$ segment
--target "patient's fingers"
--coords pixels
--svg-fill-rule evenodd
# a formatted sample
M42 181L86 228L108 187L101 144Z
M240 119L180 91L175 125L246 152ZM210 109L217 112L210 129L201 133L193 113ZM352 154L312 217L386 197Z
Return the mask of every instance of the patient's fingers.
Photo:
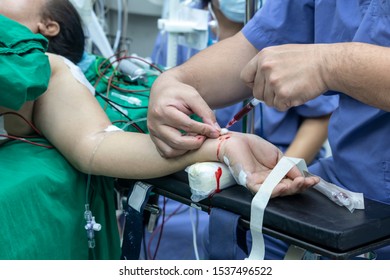
M300 193L311 187L312 187L319 182L319 179L314 177L308 178L302 177L298 177L291 181L291 179L283 179L274 189L271 197L285 196Z
M310 177L306 178L301 176L292 180L288 178L283 179L273 190L271 197L285 196L303 192L307 189L316 185L319 181L319 177ZM261 183L265 181L264 176L260 174L253 174L252 176L248 176L247 182L247 186L250 191L255 194L259 191L262 185Z

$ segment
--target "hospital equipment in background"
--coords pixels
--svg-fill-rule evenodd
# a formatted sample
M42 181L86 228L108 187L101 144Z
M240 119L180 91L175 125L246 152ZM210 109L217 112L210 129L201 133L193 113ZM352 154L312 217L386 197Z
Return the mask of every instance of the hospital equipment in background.
M196 9L192 8L188 5L191 1L170 0L169 5L168 18L162 18L158 20L158 28L163 32L168 32L167 57L166 67L169 68L176 66L177 58L178 44L199 50L207 48L209 27L208 29L209 16L208 11L201 9Z
M127 16L128 12L127 9L128 5L126 0L117 0L117 29L115 39L113 45L111 45L95 11L96 10L100 11L104 19L105 1L101 0L93 4L91 0L70 0L78 11L84 23L87 36L100 52L105 57L110 59L114 66L118 66L121 71L129 76L133 80L144 77L146 73L144 69L129 59L125 59L118 61L118 54L120 51L120 43L122 40L123 32L127 27Z

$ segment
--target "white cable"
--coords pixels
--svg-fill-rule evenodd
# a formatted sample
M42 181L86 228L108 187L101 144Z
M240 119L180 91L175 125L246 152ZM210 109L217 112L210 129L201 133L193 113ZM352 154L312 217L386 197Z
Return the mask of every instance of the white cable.
M193 50L189 47L187 47L186 54L186 56L185 61L189 60L189 59L191 56L191 50Z
M117 14L118 14L117 28L116 37L113 46L113 51L115 54L118 50L120 41L122 35L123 17L123 5L122 0L117 0L118 10Z
M219 23L217 18L215 14L213 9L212 4L210 1L208 5L208 10L211 15L212 19L215 21L216 33L216 41L219 41L220 35Z
M95 7L96 11L96 15L98 19L100 24L104 30L105 24L105 5L104 0L100 0L96 3L97 5Z
M194 219L193 218L193 212L194 210L191 206L190 209L190 217L192 229L193 237L193 243L194 251L196 259L197 260L199 260L199 256L197 242L197 231Z
M141 122L143 121L147 121L147 119L145 116L144 118L140 118L132 121L127 122L122 128L122 130L128 129L127 128L127 127L135 123Z
M160 55L162 54L163 48L163 47L167 45L167 41L168 35L164 30L161 30L159 36L160 34L160 43L157 48L155 56L154 63L161 64L165 66L167 65L167 57L165 57L165 60L160 59Z
M167 50L167 58L166 67L169 68L173 67L177 65L178 45L178 34L175 32L170 32L168 33ZM169 1L169 20L177 20L178 16L178 12L180 4L180 0L173 0Z
M122 38L122 43L120 47L120 49L128 50L128 46L126 44L127 33L128 19L128 0L123 0L123 15Z

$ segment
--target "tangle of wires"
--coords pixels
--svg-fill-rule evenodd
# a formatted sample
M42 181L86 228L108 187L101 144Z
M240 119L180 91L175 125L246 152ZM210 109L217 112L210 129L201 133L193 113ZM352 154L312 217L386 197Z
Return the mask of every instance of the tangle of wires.
M149 88L137 89L130 89L130 87L139 86L146 82L140 78L135 80L131 79L119 71L118 70L119 63L123 60L127 59L138 60L147 65L152 69L156 70L159 74L164 71L154 64L149 62L145 59L135 56L122 55L120 53L95 64L95 69L97 76L94 86L96 95L100 97L106 104L103 109L106 110L108 105L127 120L117 120L112 122L125 122L135 128L139 133L147 133L137 124L137 120L131 119L129 115L123 112L120 108L124 108L132 110L147 109L147 106L133 106L123 105L117 102L113 101L110 94L112 90L118 91L122 94L130 94L134 96L139 96L148 99L150 90ZM102 93L103 90L99 89L100 82L106 83L105 94Z
M196 209L195 212L196 217L194 221L191 210L195 210L192 207L182 207L186 205L181 203L168 214L166 209L167 203L171 200L166 197L163 197L162 206L162 210L161 221L155 228L151 233L148 239L146 235L145 228L144 226L143 239L143 255L146 260L156 260L160 247L165 227L168 221L175 216L180 215L184 213L189 211L190 213L191 222L193 238L193 242L192 243L195 257L198 261L199 258L198 247L196 239L198 233L198 229L199 217Z
M143 241L144 255L147 260L155 260L158 252L163 234L164 229L164 225L174 216L179 213L180 209L182 208L183 204L181 204L171 213L166 217L166 205L168 200L165 196L163 199L162 219L161 224L158 225L154 230L151 235L147 244L146 245L145 231L144 234ZM158 234L158 237L154 252L152 252L152 243L154 239Z
M24 142L33 145L43 147L48 149L52 149L53 147L54 146L38 143L31 140L28 140L28 138L32 139L33 138L43 138L43 136L41 132L37 129L33 123L28 120L22 115L16 112L10 111L6 112L0 113L0 117L2 117L6 115L12 115L16 116L20 118L26 123L30 126L35 133L35 135L26 136L7 134L0 134L0 137L9 139L10 140L14 140Z

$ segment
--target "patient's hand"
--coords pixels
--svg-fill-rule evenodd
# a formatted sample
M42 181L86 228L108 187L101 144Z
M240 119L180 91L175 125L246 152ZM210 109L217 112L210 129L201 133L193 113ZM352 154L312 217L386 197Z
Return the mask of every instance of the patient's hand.
M245 186L253 193L256 193L269 174L283 156L282 152L275 146L267 141L255 135L230 132L228 134L222 135L219 139L220 143L217 154L218 158L221 162L225 162L229 167L238 184ZM313 186L319 182L319 178L313 177L306 178L302 176L297 167L294 167L278 185L273 189L272 197L289 195L301 192L306 189Z

